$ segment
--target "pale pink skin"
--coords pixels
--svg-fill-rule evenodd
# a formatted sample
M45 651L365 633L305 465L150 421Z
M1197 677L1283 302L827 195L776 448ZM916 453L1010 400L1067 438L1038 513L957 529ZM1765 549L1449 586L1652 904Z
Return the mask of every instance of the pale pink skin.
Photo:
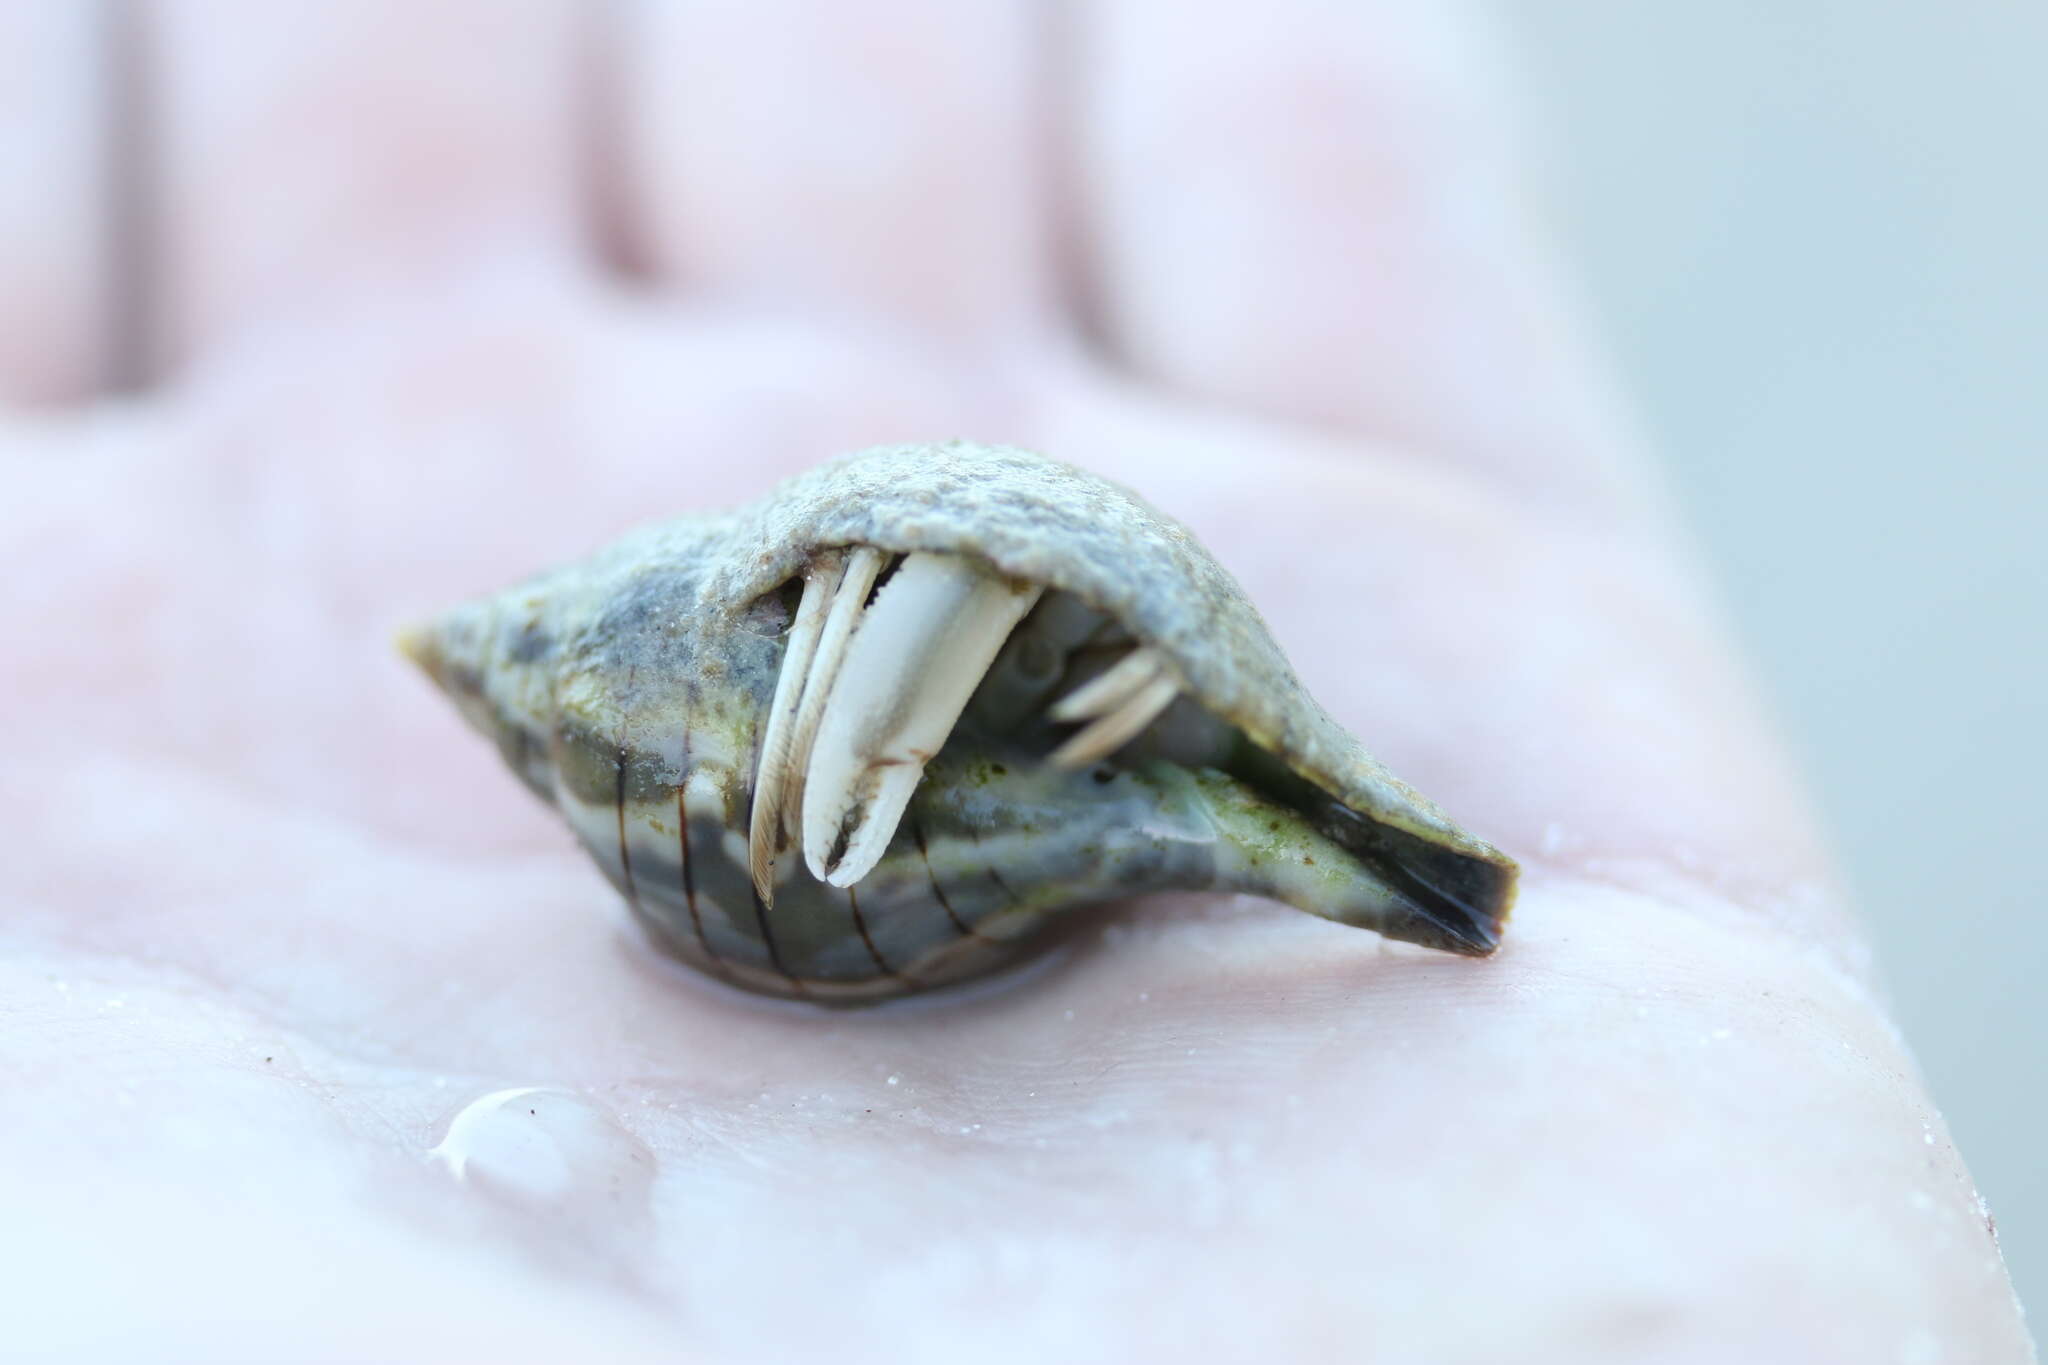
M1478 47L1428 6L1155 0L1072 8L1063 36L1022 0L621 7L629 39L583 43L564 6L381 1L350 6L162 4L143 46L159 90L152 327L109 328L89 147L96 75L79 5L0 8L0 201L44 210L0 220L0 390L21 405L0 427L0 689L10 721L0 779L0 1209L0 1355L81 1358L669 1359L777 1356L796 1348L918 1359L1277 1353L1450 1361L2019 1361L2028 1349L1984 1211L1884 1007L1784 762L1676 550L1679 540L1532 236L1515 152ZM1258 901L1166 898L1105 922L1044 971L973 998L846 1017L739 1001L653 959L569 837L386 645L402 620L578 553L637 520L755 497L780 475L852 446L954 434L1034 446L1123 480L1194 527L1260 603L1312 689L1398 771L1525 861L1525 890L1504 950L1484 963L1416 953ZM498 1199L425 1156L467 1099L520 1084L565 1087L633 1133L562 1148L654 1171L619 1198ZM89 406L123 345L150 358L139 402ZM598 132L573 82L578 54L604 56ZM1054 35L1087 53L1055 82L1028 55Z

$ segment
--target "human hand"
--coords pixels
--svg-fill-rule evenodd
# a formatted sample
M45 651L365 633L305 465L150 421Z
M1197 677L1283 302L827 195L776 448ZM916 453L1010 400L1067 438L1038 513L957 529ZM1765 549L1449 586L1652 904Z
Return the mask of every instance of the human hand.
M1672 547L1674 536L1534 243L1482 64L1419 6L1078 6L1058 32L1028 3L627 7L601 32L570 5L384 2L305 8L160 3L133 36L149 125L116 198L143 213L122 270L86 253L109 206L81 155L104 69L60 6L0 11L0 45L42 80L46 102L0 126L38 173L36 225L8 249L0 389L44 401L1 427L10 755L0 775L0 1064L12 1085L0 1150L5 1314L21 1355L279 1359L1231 1356L1475 1360L2023 1360L2025 1338L1971 1185L1885 1013L1784 767ZM743 1001L653 960L571 841L388 648L394 625L676 511L735 503L839 449L949 434L1028 445L1119 479L1195 529L1262 607L1310 689L1395 769L1526 864L1506 947L1483 963L1423 954L1252 900L1163 896L1107 918L1049 966L994 989L849 1015ZM548 1089L486 1118L463 1177L430 1152L468 1101L527 1085ZM150 381L133 401L73 402L131 364Z

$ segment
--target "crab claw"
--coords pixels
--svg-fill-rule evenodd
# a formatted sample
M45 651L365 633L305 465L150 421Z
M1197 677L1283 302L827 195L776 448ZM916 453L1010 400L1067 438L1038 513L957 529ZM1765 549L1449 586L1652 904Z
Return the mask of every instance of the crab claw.
M802 598L786 638L784 660L765 726L750 818L748 856L750 877L765 906L774 904L776 862L793 840L792 820L802 798L804 773L828 693L844 659L849 640L887 556L872 547L859 547L846 554L831 550L818 556L806 573Z
M1042 587L997 576L969 559L949 554L919 553L907 556L859 621L825 702L805 771L800 823L805 860L813 875L835 886L852 886L868 873L883 855L930 758L939 751L1012 629L1038 601Z
M1164 655L1150 647L1137 647L1107 672L1074 690L1051 709L1052 719L1062 722L1089 722L1050 755L1052 765L1067 770L1096 762L1121 748L1159 717L1180 693L1181 687Z

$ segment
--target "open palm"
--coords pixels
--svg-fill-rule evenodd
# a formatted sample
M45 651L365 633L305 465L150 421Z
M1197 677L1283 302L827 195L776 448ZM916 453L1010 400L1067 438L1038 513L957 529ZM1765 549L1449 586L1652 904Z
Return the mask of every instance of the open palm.
M1787 777L1682 569L1669 530L1543 268L1473 50L1400 6L1077 6L1058 27L1026 2L623 6L599 27L566 5L152 7L134 41L152 75L144 235L123 281L76 265L93 195L41 197L48 220L13 251L0 388L49 403L0 424L8 756L0 772L0 1030L3 1331L25 1352L221 1358L1062 1357L1135 1351L1450 1360L2010 1360L2026 1350L1985 1217L1881 1005ZM840 449L952 435L1031 446L1118 479L1192 526L1260 604L1312 690L1394 768L1526 864L1508 946L1482 963L1411 951L1251 899L1163 897L1104 918L1046 966L1000 987L855 1014L743 1000L652 957L571 840L388 648L394 625L677 511L738 502ZM54 20L13 19L54 103L3 136L61 141L92 115L92 62ZM152 384L133 401L81 403L119 355L142 356Z

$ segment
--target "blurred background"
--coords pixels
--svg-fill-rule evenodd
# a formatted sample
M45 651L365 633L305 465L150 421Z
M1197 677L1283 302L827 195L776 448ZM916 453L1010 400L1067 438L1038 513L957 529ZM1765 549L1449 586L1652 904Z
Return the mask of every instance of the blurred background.
M1994 1214L2022 1302L2048 1303L2048 1026L2048 908L2042 904L2042 777L2048 765L2048 167L2048 6L1991 0L1915 4L1801 0L1646 5L1617 0L1494 1L1495 15L1522 83L1556 226L1788 735L1804 761L1871 926L1901 1021Z

